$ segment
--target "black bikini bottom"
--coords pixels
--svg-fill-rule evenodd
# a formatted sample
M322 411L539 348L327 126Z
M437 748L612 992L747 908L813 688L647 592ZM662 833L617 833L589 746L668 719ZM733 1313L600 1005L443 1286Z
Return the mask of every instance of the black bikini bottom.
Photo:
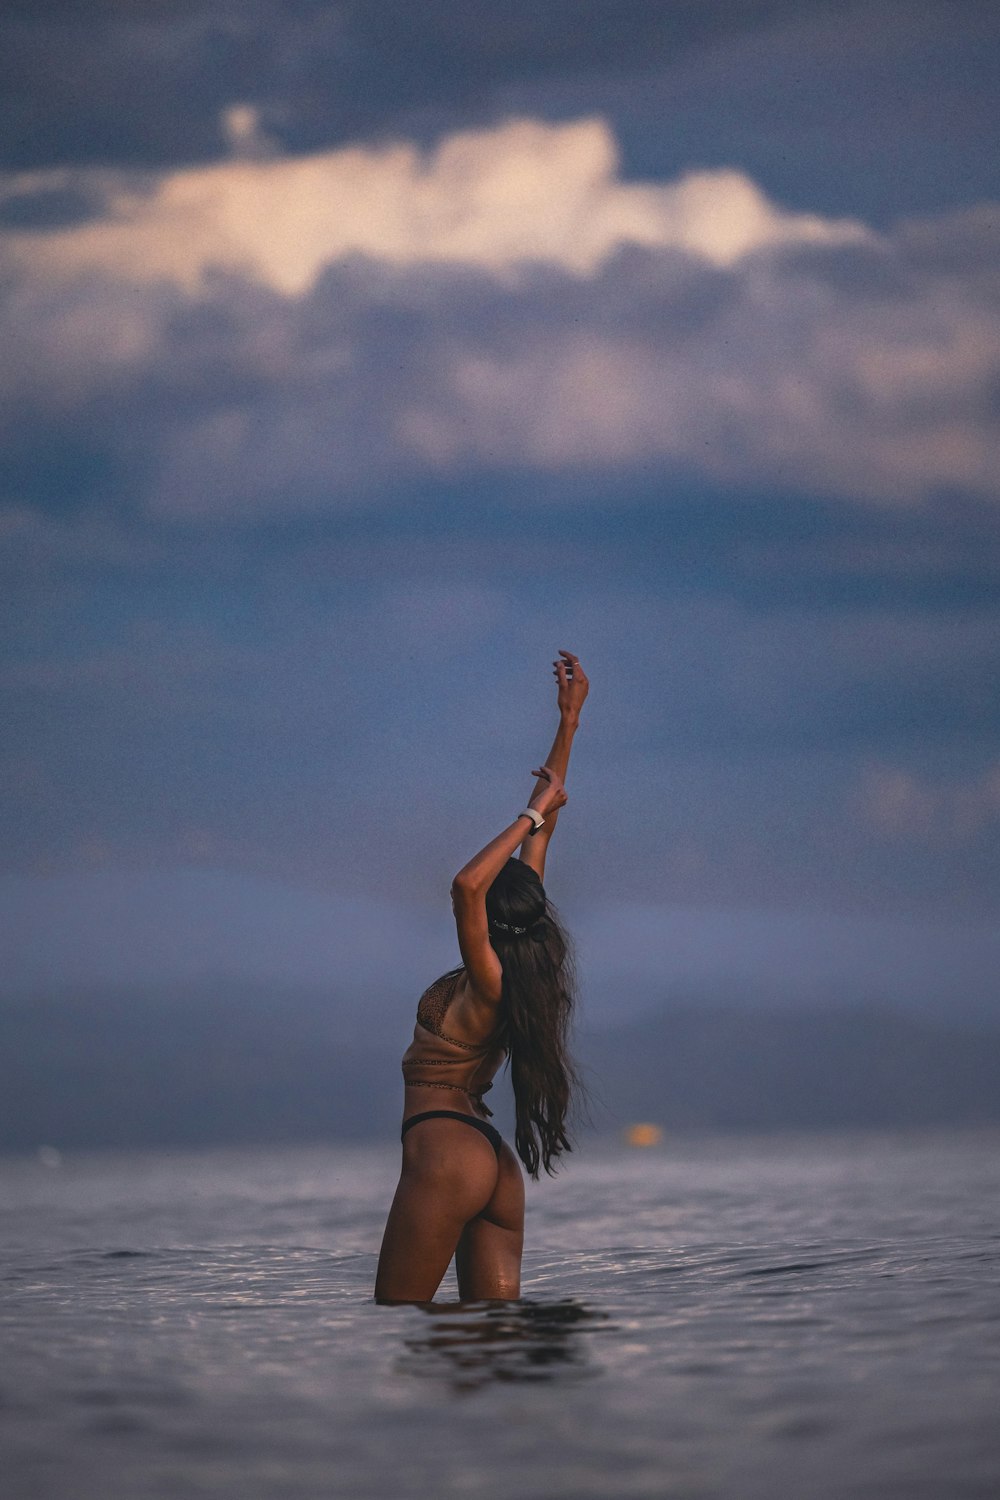
M489 1140L499 1160L502 1143L502 1138L498 1130L487 1122L467 1114L449 1110L431 1110L412 1115L403 1122L401 1133L401 1139L410 1128L424 1120L438 1118L446 1118L460 1120L483 1134Z

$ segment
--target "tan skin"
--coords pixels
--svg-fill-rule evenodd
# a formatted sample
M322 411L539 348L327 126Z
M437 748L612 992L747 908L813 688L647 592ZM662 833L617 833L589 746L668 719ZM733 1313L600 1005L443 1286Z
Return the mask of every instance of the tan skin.
M518 1159L505 1141L498 1159L489 1139L457 1120L440 1118L420 1122L404 1136L402 1170L383 1236L375 1289L376 1302L431 1302L453 1257L462 1301L507 1300L519 1298L524 1214L524 1186ZM529 836L530 821L522 815L491 840L456 875L450 889L464 971L447 1013L448 1032L460 1040L481 1045L497 1031L503 970L489 939L485 899L488 888L515 852L543 879L547 851L561 807L568 801L564 785L572 744L590 684L575 654L561 649L554 664L560 722L546 763L533 772L536 783L529 804L546 818L543 827ZM406 1085L403 1119L441 1106L440 1095L425 1087ZM470 1097L457 1092L447 1106L478 1119Z

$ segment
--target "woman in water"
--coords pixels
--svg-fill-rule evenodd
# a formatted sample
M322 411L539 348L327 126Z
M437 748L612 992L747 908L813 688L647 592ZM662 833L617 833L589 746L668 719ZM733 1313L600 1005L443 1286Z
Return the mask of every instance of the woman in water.
M554 667L558 685L559 727L527 808L456 874L451 891L462 965L439 978L420 998L413 1041L402 1061L405 1085L402 1171L383 1237L375 1289L378 1303L431 1301L454 1255L461 1300L507 1300L519 1297L524 1211L524 1185L514 1153L487 1120L491 1112L482 1101L503 1059L508 1058L516 1108L515 1150L534 1180L570 1147L565 1123L575 1076L565 1047L573 997L568 945L543 887L546 853L560 809L568 801L563 782L589 681L574 654L561 650Z

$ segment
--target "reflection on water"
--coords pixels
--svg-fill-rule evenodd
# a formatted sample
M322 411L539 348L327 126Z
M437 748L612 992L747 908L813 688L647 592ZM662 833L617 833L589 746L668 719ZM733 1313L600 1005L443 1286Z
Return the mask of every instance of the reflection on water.
M455 1392L468 1392L492 1383L538 1382L556 1378L584 1378L599 1373L600 1366L592 1361L585 1334L612 1329L606 1315L571 1299L550 1302L426 1304L419 1307L431 1323L426 1333L407 1337L396 1368L405 1373L443 1376Z
M451 1278L442 1304L378 1307L371 1291L386 1203L398 1177L397 1147L67 1157L57 1173L32 1158L0 1160L0 1443L4 1500L180 1500L459 1500L536 1500L980 1500L1000 1496L1000 1427L995 1418L1000 1362L1000 1132L898 1136L875 1133L842 1141L697 1139L661 1155L615 1149L578 1162L538 1194L524 1267L525 1301L460 1304Z

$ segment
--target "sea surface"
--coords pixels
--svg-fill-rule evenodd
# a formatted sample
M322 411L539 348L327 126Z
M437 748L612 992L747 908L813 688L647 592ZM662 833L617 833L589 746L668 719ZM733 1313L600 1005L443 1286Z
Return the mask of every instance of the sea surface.
M1000 1130L981 1129L671 1137L650 1150L586 1140L560 1177L529 1188L523 1301L461 1306L450 1278L433 1307L380 1308L371 1299L376 1254L398 1167L398 1145L16 1156L0 1159L0 1489L5 1500L151 1500L169 1497L389 1500L459 1496L530 1500L724 1497L731 1500L995 1500L1000 1493Z

